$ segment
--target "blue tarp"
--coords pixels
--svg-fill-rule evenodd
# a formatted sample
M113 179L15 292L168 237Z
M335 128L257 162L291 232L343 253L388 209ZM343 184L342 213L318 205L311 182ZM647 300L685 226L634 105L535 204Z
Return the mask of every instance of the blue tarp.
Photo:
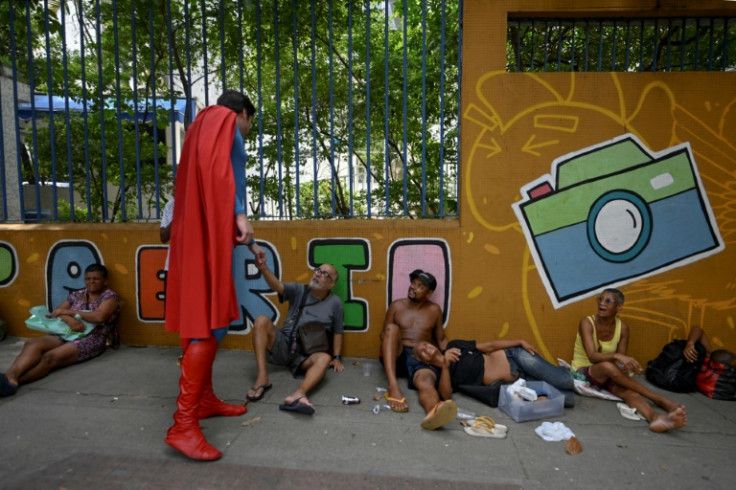
M32 119L34 112L39 116L46 116L50 111L49 96L45 94L36 94L34 98L34 104L26 103L19 104L18 114L21 119ZM153 99L148 98L138 102L139 109L137 115L139 120L149 121L153 110ZM184 98L179 98L174 105L174 116L177 121L183 123L188 101ZM65 98L58 96L52 96L52 109L54 113L63 113L66 109ZM78 113L84 110L83 101L68 98L69 111ZM156 106L167 110L171 109L171 99L156 99ZM133 116L125 110L125 105L133 106L133 101L123 101L123 119L133 120ZM189 106L192 122L197 112L196 101L192 99ZM116 99L106 99L106 105L107 109L116 109ZM92 103L88 99L87 104L88 110Z

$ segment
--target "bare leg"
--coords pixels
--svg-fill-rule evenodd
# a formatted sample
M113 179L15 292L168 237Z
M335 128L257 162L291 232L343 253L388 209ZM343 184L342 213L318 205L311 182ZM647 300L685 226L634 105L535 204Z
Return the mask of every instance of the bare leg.
M388 323L383 331L382 344L382 351L384 367L388 385L388 397L395 399L386 401L392 409L399 412L403 412L408 410L408 403L394 400L402 400L404 397L399 385L396 374L396 361L403 349L400 327L392 323Z
M647 401L643 396L631 390L627 390L617 385L613 387L612 392L623 399L630 406L636 409L649 423L650 430L657 432L663 432L680 428L687 424L687 415L684 406L676 406L673 410L662 413L656 411Z
M47 335L30 339L25 343L20 354L15 359L7 371L6 376L9 382L14 385L18 385L29 382L44 376L51 370L46 368L30 379L25 379L25 374L35 368L41 361L44 354L63 345L62 340L55 336ZM76 347L72 345L74 350L76 356ZM39 375L43 372L43 376Z
M331 360L330 354L324 353L316 353L311 355L302 363L301 367L306 371L303 381L293 393L285 398L285 403L289 405L301 397L300 403L312 406L311 402L307 398L306 394L322 380Z
M676 403L660 395L654 393L634 379L624 373L613 364L609 362L603 362L592 366L590 372L598 381L603 382L611 380L617 385L635 392L644 397L647 398L668 412L672 411L681 406Z
M616 395L622 398L628 405L633 407L650 422L650 430L658 433L680 428L686 424L688 418L684 407L660 395L653 393L644 386L623 372L610 362L603 362L591 367L591 375L601 382L611 380L615 383L611 391ZM647 398L666 411L666 413L658 413L646 400Z
M42 356L39 362L32 368L24 373L19 379L19 384L26 384L35 381L44 377L54 370L63 367L71 365L76 363L78 359L78 350L75 344L69 342L46 352Z
M420 404L422 405L426 413L429 413L440 401L439 395L435 387L436 378L435 373L428 369L421 369L415 372L413 382L418 391Z
M253 327L253 346L257 368L257 376L253 386L255 387L264 386L269 384L269 379L267 367L267 351L273 348L275 337L275 327L269 318L263 315L256 318ZM250 389L247 396L254 397L260 394L260 390L256 390Z

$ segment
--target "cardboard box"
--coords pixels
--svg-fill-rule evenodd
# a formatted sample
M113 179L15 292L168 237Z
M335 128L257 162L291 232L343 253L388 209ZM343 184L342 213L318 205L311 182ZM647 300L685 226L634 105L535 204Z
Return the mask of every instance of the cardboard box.
M498 407L516 422L522 422L547 418L558 417L564 413L564 395L558 390L546 382L540 381L530 381L525 384L530 388L537 392L538 395L545 394L549 398L546 400L526 401L509 394L505 385L501 387Z

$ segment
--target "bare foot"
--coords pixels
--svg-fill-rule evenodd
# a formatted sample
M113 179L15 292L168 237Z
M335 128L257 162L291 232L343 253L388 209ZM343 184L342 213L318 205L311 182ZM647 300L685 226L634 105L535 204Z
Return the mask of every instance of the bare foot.
M686 425L687 419L687 415L683 406L678 406L676 409L665 414L656 414L649 427L653 432L665 432L671 430L678 429Z
M301 392L296 391L284 399L285 404L290 405L298 400L300 405L306 405L312 407L314 406L308 399L305 394L299 393Z
M666 412L670 413L673 412L678 408L683 408L684 410L684 406L677 403L673 401L666 399L665 399L663 403L660 404L661 408L663 408Z

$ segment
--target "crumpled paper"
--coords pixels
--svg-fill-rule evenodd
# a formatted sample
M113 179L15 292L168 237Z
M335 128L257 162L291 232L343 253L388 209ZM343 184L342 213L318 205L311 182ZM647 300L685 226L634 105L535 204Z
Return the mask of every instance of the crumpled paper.
M540 426L535 429L535 432L543 439L550 442L567 440L576 436L573 432L561 422L543 422Z
M510 385L506 388L508 394L527 401L536 401L538 397L536 392L530 388L527 387L524 379L520 377L517 381Z

